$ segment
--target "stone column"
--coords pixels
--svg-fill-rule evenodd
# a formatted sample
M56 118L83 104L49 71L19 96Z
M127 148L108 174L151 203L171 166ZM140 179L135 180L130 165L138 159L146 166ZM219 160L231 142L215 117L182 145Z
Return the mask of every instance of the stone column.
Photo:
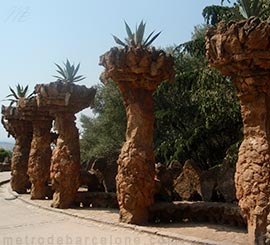
M51 167L51 174L52 186L55 191L53 197L53 201L51 206L57 208L68 208L73 202L77 191L79 187L80 156L79 136L78 131L75 124L75 116L71 113L64 113L55 114L55 118L56 128L59 134L57 141L57 144L52 154Z
M51 150L50 146L51 140L50 130L52 124L52 120L33 120L33 137L31 145L31 149L29 157L28 168L28 174L30 178L30 181L32 185L31 190L31 199L45 199L48 191L48 182L50 174Z
M148 220L148 208L153 204L154 200L153 200L155 185L154 179L155 173L154 161L153 142L154 116L154 108L152 95L152 91L141 88L132 88L130 83L120 82L118 84L123 95L127 118L126 141L121 151L118 161L118 173L116 179L117 193L118 201L120 208L120 220L123 222L137 224L145 224Z
M29 154L32 137L32 126L31 122L20 120L8 120L12 126L14 133L15 131L16 138L15 145L13 149L13 153L11 161L11 180L10 182L12 190L17 192L20 194L26 193L27 189L30 188L30 184L28 174L27 174Z
M244 139L240 148L239 152L235 178L237 197L239 200L239 205L248 224L249 244L265 244L267 220L267 216L269 212L270 193L269 189L270 175L270 161L269 156L270 152L269 143L269 108L270 104L269 95L270 67L270 26L269 21L262 21L256 17L252 17L248 19L235 22L220 22L216 28L213 27L209 29L206 35L206 55L211 66L221 71L223 75L231 77L237 89L241 105L241 110L244 127Z
M249 234L249 244L265 244L265 236L266 232L267 216L269 212L270 182L270 149L269 145L270 109L269 85L270 77L269 75L263 75L259 76L255 74L251 77L241 78L235 79L235 83L239 91L238 95L241 103L241 110L244 126L244 139L240 147L235 177L236 190L236 194L239 201L239 205L247 222Z

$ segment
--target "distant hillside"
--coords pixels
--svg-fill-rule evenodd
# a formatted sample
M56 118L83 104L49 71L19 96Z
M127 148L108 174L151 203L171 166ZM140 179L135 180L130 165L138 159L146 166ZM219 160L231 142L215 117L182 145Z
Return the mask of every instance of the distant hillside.
M12 151L14 146L14 143L4 142L0 142L0 148L4 148L3 149Z

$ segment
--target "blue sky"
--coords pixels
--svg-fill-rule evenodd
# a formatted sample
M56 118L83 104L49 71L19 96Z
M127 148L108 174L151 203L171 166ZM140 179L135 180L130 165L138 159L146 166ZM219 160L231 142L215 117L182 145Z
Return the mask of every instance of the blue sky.
M72 62L81 63L80 73L88 77L79 83L89 87L99 83L99 75L103 68L98 65L100 56L115 45L111 33L121 38L125 37L124 19L128 22L132 29L143 19L146 23L146 34L154 30L163 32L154 43L156 47L166 47L179 44L189 40L195 26L204 23L201 12L206 5L220 4L220 0L138 0L134 1L126 0L11 0L1 0L0 19L1 36L0 41L1 56L0 60L1 74L1 82L0 99L4 99L9 92L9 86L14 87L18 83L29 86L32 91L36 83L46 83L54 81L55 69L54 63L62 64L67 58ZM7 141L7 134L0 124L0 141ZM91 110L85 110L84 114L89 114ZM2 102L3 105L9 102Z

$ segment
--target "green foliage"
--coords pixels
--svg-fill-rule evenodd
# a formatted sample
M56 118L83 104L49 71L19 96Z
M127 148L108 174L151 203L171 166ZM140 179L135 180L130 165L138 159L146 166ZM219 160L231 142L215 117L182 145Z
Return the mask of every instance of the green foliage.
M4 162L5 158L11 159L12 153L11 151L3 149L4 148L0 148L0 162Z
M192 157L202 168L207 169L221 163L224 158L236 162L237 150L242 138L242 123L239 105L232 82L220 75L218 71L209 68L205 55L205 45L204 41L206 26L200 26L195 28L192 40L175 48L173 53L175 61L176 78L174 83L162 83L154 94L155 107L155 126L154 145L156 161L166 163L176 159L182 162ZM105 86L98 86L94 111L95 116L89 117L83 116L81 120L84 131L81 138L82 160L91 159L97 157L117 156L125 139L126 121L126 116L121 96L115 83L111 82Z
M208 6L204 8L202 14L207 24L215 25L222 20L228 21L233 19L233 18L236 12L237 14L237 9L234 7L221 6L217 5L211 5L213 6Z
M219 163L225 158L227 149L233 144L242 140L242 135L241 131L242 125L239 103L235 95L234 87L229 79L223 77L215 70L209 68L204 55L204 34L205 27L196 31L193 37L194 39L176 48L174 53L176 76L176 80L174 84L163 83L155 93L156 113L155 144L155 152L157 161L165 162L169 162L174 159L182 161L192 158L198 162L202 168L207 169Z
M237 0L237 4L239 7L239 11L241 15L245 18L250 18L248 17L255 16L260 17L264 19L268 17L270 12L270 2L267 0Z
M222 20L227 22L231 20L235 20L246 19L250 18L251 16L255 16L260 18L262 19L266 19L269 17L270 13L270 1L268 0L236 0L236 1L231 7L214 5L205 7L203 11L203 16L207 24L215 25ZM221 3L222 5L224 2L224 0L222 0ZM230 1L226 2L230 3Z
M161 32L159 32L153 36L154 32L153 30L150 34L149 34L145 40L144 41L144 37L146 22L145 24L142 20L137 28L137 25L136 28L135 32L132 32L128 24L125 22L126 31L128 36L125 38L125 42L124 42L114 35L113 36L114 39L116 43L122 46L127 47L140 47L145 48L151 45L155 39L159 36Z
M17 104L19 100L19 99L23 98L30 99L33 97L34 92L30 93L32 94L27 95L28 91L28 85L24 87L22 85L18 84L16 86L16 91L10 87L9 88L11 92L11 94L7 95L6 98L14 97L10 99L7 99L7 101L10 101L10 105L8 106L12 106L15 102Z
M63 81L64 82L69 83L67 82L74 83L80 81L86 78L81 75L77 75L78 69L79 71L80 63L75 67L75 64L71 65L68 59L67 59L66 63L62 63L65 65L62 67L55 63L56 67L57 65L58 70L55 70L61 75L59 76L53 76Z
M97 93L95 99L94 113L95 115L91 117L88 117L84 115L80 119L82 123L83 131L81 137L81 155L83 160L92 159L98 157L104 157L109 158L117 156L120 152L123 143L125 139L126 119L125 109L123 104L121 95L115 83L110 81L106 86L101 85L97 87Z

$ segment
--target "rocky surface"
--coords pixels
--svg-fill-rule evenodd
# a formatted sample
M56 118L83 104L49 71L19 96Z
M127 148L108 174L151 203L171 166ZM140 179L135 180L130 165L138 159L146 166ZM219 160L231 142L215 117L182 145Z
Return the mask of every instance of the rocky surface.
M127 223L142 224L147 222L148 218L148 209L154 203L155 180L154 182L155 170L154 166L153 139L154 111L152 94L160 83L165 80L170 80L174 75L172 57L167 55L162 51L153 49L135 48L127 48L123 49L113 48L100 57L100 65L104 66L105 70L101 76L102 83L106 83L110 79L117 83L122 94L126 110L127 120L126 141L121 151L118 161L118 173L116 179L117 196L120 209L120 220Z
M42 111L38 110L36 96L29 99L25 98L19 98L18 103L16 109L18 112L20 120L23 120L27 122L32 125L31 146L29 157L27 171L28 176L31 183L31 199L44 199L48 194L49 189L48 187L51 152L50 146L51 140L50 130L51 130L53 117L50 116L48 111L44 110Z
M215 201L231 203L237 202L236 197L235 183L234 180L235 168L230 163L226 161L222 164L208 170L201 170L193 160L187 160L184 165L182 172L176 180L174 186L175 190L181 198L183 200L188 200L192 201L201 200L209 202L211 201Z
M88 192L100 192L105 190L102 190L102 187L97 176L95 174L85 170L80 170L80 186L85 187L87 188Z
M59 80L59 81L48 83L50 84L37 84L35 87L35 92L37 95L37 104L38 108L42 110L45 109L49 111L53 114L55 112L72 112L75 114L83 109L93 105L94 97L97 89L92 88L88 88L83 85L79 85L72 83L68 82L64 80L63 81Z
M178 194L183 200L193 200L198 199L196 200L201 200L202 196L201 189L201 175L202 171L196 164L193 160L187 160L184 165L181 173L175 182L175 190Z
M212 28L207 32L206 41L207 57L211 66L216 68L226 75L231 76L237 90L241 106L241 110L244 126L244 139L240 148L235 179L236 185L236 192L243 215L248 224L249 238L249 244L265 244L265 239L267 220L267 215L269 212L269 206L270 190L268 187L270 183L269 144L269 105L270 55L270 25L269 21L262 21L257 18L253 17L239 22L220 23L216 29Z
M75 116L70 113L61 113L60 115L56 114L56 120L57 130L59 134L56 146L53 151L52 155L51 164L51 173L50 175L52 183L52 187L55 191L53 197L52 207L61 208L67 208L74 202L75 196L80 184L79 178L80 166L80 153L79 140L78 130L75 125Z
M30 186L29 177L27 173L30 148L32 137L31 132L32 134L32 126L28 124L30 123L24 122L19 122L19 126L18 124L16 128L21 130L21 134L17 134L16 137L15 145L13 149L13 153L11 161L11 180L10 182L12 190L13 190L21 194L22 193L26 193L27 189L31 187Z
M30 186L29 177L27 173L29 155L33 129L31 121L24 120L22 113L18 109L14 107L6 107L2 106L2 123L7 132L15 138L15 144L13 149L13 153L11 161L11 179L10 183L13 190L19 193L25 193Z
M50 174L53 189L55 190L53 197L52 207L61 208L68 208L74 202L76 193L80 185L80 156L79 135L75 123L75 114L83 109L92 105L96 91L94 88L88 88L84 86L77 85L64 80L60 80L47 84L40 84L36 85L35 90L37 97L37 106L40 111L48 111L55 119L55 129L58 134L57 142L52 154Z
M245 219L244 219L240 210L237 205L229 204L225 203L205 202L175 202L171 203L157 203L151 207L150 212L150 220L153 222L169 223L176 222L205 222L219 224L225 224L242 227L246 227Z
M44 199L48 194L48 184L50 177L51 151L50 145L51 141L51 136L50 132L52 125L52 121L48 116L47 120L37 120L37 117L33 122L33 138L31 144L31 148L29 156L28 169L28 174L32 185L31 188L31 199Z
M2 162L4 163L0 163L0 172L9 171L11 171L11 162Z
M108 193L102 192L86 192L80 191L76 194L75 201L75 205L78 206L83 207L102 208L118 208L118 206L117 197L115 193L106 192Z

